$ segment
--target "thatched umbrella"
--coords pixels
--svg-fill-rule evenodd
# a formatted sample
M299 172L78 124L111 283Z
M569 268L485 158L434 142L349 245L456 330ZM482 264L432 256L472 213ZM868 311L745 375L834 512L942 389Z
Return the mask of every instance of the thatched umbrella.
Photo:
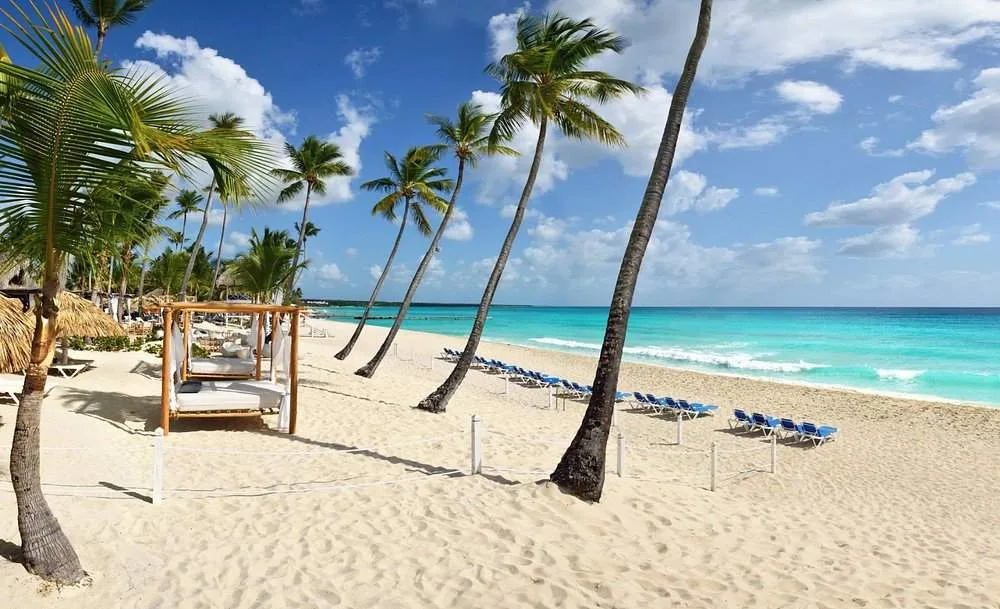
M0 297L0 373L20 372L26 368L30 360L30 348L34 327L34 319L23 312L22 303L18 300Z
M25 369L30 359L30 350L35 324L35 315L33 310L23 311L22 303L18 300L0 297L0 372L19 372ZM59 310L58 323L60 337L75 336L99 337L108 336L125 336L125 330L109 316L87 300L69 292L62 292L59 297ZM64 345L63 360L69 357Z

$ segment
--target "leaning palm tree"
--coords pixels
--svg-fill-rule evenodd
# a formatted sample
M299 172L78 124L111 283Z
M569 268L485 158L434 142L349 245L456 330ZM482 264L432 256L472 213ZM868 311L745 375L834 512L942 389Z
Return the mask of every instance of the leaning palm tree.
M283 203L294 199L305 189L305 199L293 266L298 267L305 238L303 230L307 223L311 194L326 195L326 179L338 176L351 176L355 171L342 160L343 155L338 145L328 142L324 142L313 136L308 136L297 149L288 142L285 146L286 153L292 165L292 169L278 168L272 170L272 175L282 181L286 186L279 195L278 202ZM294 292L296 275L293 273L288 279L286 294L290 295Z
M47 375L60 325L60 274L69 256L93 261L93 251L113 251L115 246L104 220L116 210L103 208L101 200L88 195L127 168L134 175L148 176L155 167L182 174L190 173L197 158L210 158L214 175L225 184L240 178L259 183L270 160L263 142L236 134L199 131L182 99L156 77L99 65L90 38L57 7L28 13L13 0L0 17L9 37L23 46L23 54L41 64L34 69L0 60L0 244L0 260L10 256L33 261L40 269L40 292L34 301L35 326L23 391L14 427L10 461L10 476L16 500L22 564L31 572L61 584L77 583L87 578L78 557L43 495L40 477L40 416Z
M587 501L600 501L603 488L606 447L610 430L619 373L633 296L644 254L654 228L671 169L688 97L694 81L698 65L709 35L712 0L702 0L696 33L672 98L665 127L647 186L625 251L609 309L607 325L589 404L578 431L550 478L564 491Z
M234 196L234 193L224 191L220 191L220 199L223 209L223 216L218 246L211 285L210 297L215 298L217 285L223 262L222 252L226 235L226 228L228 220L228 213L231 207L236 211L241 207L240 203L243 199L240 197L248 197L252 194L245 186L241 185L241 191L238 196Z
M187 294L188 286L199 251L200 251L209 220L213 194L220 192L221 188L214 176L207 188L207 194L206 202L202 211L202 219L198 233L192 246L191 253L186 271L180 287L180 293L182 300ZM249 133L241 129L244 121L241 117L231 112L210 115L209 120L213 130L223 135L227 133L246 135Z
M95 52L96 56L100 54L110 27L130 24L134 22L138 13L147 8L153 0L69 0L77 17L85 27L96 27L97 37Z
M516 151L506 146L498 145L490 146L488 140L489 125L492 117L484 113L480 105L467 102L458 106L457 121L441 116L431 116L427 119L437 127L438 136L458 160L457 176L450 201L440 224L412 278L389 333L376 353L366 365L355 372L359 375L370 378L375 372L388 351L402 325L425 273L438 249L438 245L444 234L455 209L463 181L466 164L474 168L482 156L493 154L518 155Z
M192 190L181 190L175 201L176 208L166 217L170 220L174 220L182 217L182 230L179 234L178 245L182 246L186 239L186 226L189 214L196 212L199 209L204 198L198 193Z
M302 253L302 259L305 264L309 262L307 254L307 245L310 238L318 236L321 231L321 229L311 221L306 221L303 229L301 225L297 222L294 223L294 229L296 233L300 232L304 233ZM297 284L302 274L303 269L298 271L296 279L296 284Z
M252 296L255 302L262 303L270 302L274 296L285 286L289 275L299 270L293 263L296 251L295 240L290 238L286 231L273 231L266 227L262 236L252 229L249 250L232 261L232 276L236 286Z
M593 58L607 52L621 53L627 42L612 32L599 28L589 20L576 21L557 15L537 16L523 15L517 23L517 49L489 66L486 71L501 82L501 108L495 119L489 138L491 144L509 140L527 122L538 126L538 135L532 163L514 216L484 291L473 326L462 354L450 375L436 390L419 403L418 407L433 412L444 412L449 400L465 378L479 344L490 307L527 208L541 162L544 145L550 122L568 137L581 140L594 139L607 146L624 147L624 139L617 129L587 105L587 100L602 103L630 94L642 93L643 89L633 83L587 67Z
M387 193L372 209L372 216L378 215L391 222L395 222L399 218L399 229L390 253L353 334L343 349L334 356L342 361L351 353L365 326L372 307L390 271L409 217L412 216L419 233L430 237L432 230L424 209L424 205L442 214L446 209L448 204L438 195L453 188L452 180L445 178L446 169L435 166L446 148L443 144L410 148L400 161L387 151L384 159L390 175L362 184L361 188L368 191ZM402 213L397 212L402 203Z

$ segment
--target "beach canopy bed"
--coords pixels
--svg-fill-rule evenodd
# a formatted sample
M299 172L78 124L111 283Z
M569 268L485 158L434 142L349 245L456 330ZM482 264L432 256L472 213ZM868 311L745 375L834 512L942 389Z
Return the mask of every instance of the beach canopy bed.
M171 419L186 417L216 418L221 417L261 416L264 412L277 410L279 414L279 430L294 434L296 429L298 371L297 367L300 309L292 306L215 302L199 303L173 303L164 307L163 367L161 394L161 426L167 435ZM261 379L264 331L250 332L254 342L253 359L236 373L230 372L231 379L225 378L225 374L205 374L219 380L195 380L196 375L190 374L190 340L191 314L196 312L248 314L254 319L255 328L265 328L264 320L270 319L272 328L271 363L269 379ZM234 358L212 358L208 361L224 361L248 362ZM282 326L282 316L288 317L289 329L285 334ZM280 366L284 376L283 382L278 383L277 372ZM184 327L183 336L179 326L182 322Z

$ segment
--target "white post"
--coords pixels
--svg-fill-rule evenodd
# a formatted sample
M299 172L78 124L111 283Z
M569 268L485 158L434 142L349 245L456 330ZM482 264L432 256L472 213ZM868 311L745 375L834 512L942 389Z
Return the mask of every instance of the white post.
M776 435L772 434L771 437L771 456L770 473L775 474L776 472L776 466L777 448Z
M479 424L481 420L477 415L473 415L471 421L471 472L473 475L481 473L482 460L480 431Z
M154 436L154 459L153 464L151 501L155 505L159 504L162 500L163 475L164 441L163 429L158 427L155 431Z
M683 445L683 416L679 411L677 414L677 445Z
M717 463L718 447L717 442L713 442L711 446L711 465L710 486L710 490L714 492L716 489Z
M548 402L547 407L550 408L552 407L553 387L554 386L550 385L548 387Z
M510 375L509 373L508 373L504 375L504 395L508 394L509 381Z
M625 445L623 434L619 431L617 439L617 473L618 477L624 477L625 473L625 465L624 461Z

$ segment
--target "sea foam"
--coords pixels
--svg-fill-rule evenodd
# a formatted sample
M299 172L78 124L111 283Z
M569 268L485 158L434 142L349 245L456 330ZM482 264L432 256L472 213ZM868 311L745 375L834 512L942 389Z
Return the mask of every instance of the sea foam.
M925 370L891 369L876 369L875 371L879 378L883 380L894 380L908 382L912 381L919 377L927 371Z

